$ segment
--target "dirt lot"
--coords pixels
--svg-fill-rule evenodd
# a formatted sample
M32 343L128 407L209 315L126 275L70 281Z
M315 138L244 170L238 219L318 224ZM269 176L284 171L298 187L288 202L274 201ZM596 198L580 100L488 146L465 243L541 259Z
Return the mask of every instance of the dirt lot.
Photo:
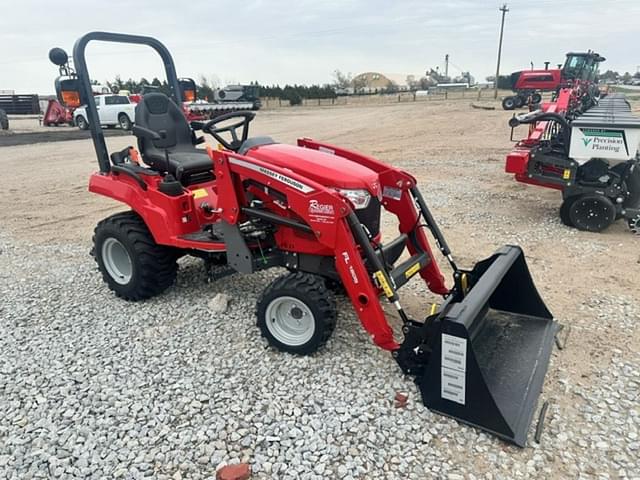
M388 105L371 107L341 107L307 108L261 112L252 124L252 135L269 135L284 143L293 143L296 138L305 136L359 150L406 169L418 178L424 194L430 199L439 221L447 227L447 235L457 255L470 260L502 243L533 237L525 247L528 257L553 261L553 273L560 277L567 275L581 278L596 275L615 291L625 284L633 293L638 249L637 241L620 221L603 234L590 234L562 228L565 238L543 238L545 229L558 223L557 212L561 199L555 191L518 184L503 172L504 158L510 147L508 119L512 114L501 110L489 111L472 109L465 102ZM2 219L5 228L34 242L70 241L85 242L97 220L121 207L110 200L86 193L87 177L97 166L92 141L83 140L9 147L0 149L0 157L9 185L0 192L2 204L12 206ZM574 241L586 240L608 252L585 263L583 271L570 259ZM132 136L107 139L110 151L118 150L136 141ZM38 132L42 130L35 119L20 121L20 132ZM440 188L459 190L446 202L436 194ZM502 232L487 228L483 223L495 219L504 221ZM609 277L607 265L614 263L624 269ZM53 134L66 135L71 128L58 127ZM537 234L528 235L532 222ZM473 238L473 252L468 247L469 237ZM482 204L473 198L490 198Z
M269 135L281 142L294 142L297 137L306 136L363 151L414 173L459 262L468 265L506 243L522 245L539 291L560 322L573 327L566 350L554 353L542 398L552 401L543 438L545 475L557 478L640 476L637 439L639 425L638 398L640 283L640 238L632 235L622 221L600 234L580 232L561 225L558 216L561 195L555 191L521 185L503 172L505 154L510 150L508 119L512 114L498 109L490 111L472 109L466 101L373 106L303 108L260 112L253 124L252 135ZM37 245L80 245L88 251L95 222L123 207L86 191L87 177L97 167L91 142L87 140L0 147L0 164L5 182L0 192L1 230L17 241ZM417 293L417 287L413 285L403 301L419 317L435 297ZM477 473L490 473L494 467L482 454L469 452ZM132 137L108 138L110 150L120 149L134 142ZM618 392L610 392L622 368L633 371ZM506 449L523 468L534 454ZM620 405L624 411L608 410L611 404ZM622 421L622 425L613 423L612 416ZM456 462L468 462L461 455Z
M85 139L90 139L91 135L89 131L82 131L75 127L65 126L50 127L42 126L38 116L10 116L10 130L6 131L0 130L0 147L27 145L38 143L44 143ZM126 135L126 132L119 129L104 129L105 136L109 137Z

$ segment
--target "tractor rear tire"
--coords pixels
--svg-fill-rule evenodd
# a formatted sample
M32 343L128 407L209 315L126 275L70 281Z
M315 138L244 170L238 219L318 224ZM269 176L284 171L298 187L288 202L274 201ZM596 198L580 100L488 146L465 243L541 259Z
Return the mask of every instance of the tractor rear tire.
M514 110L516 107L516 102L515 97L511 96L507 96L509 97L505 97L502 101L502 108L505 110Z
M302 355L309 355L315 352L326 343L335 329L337 316L335 299L332 293L327 289L323 278L309 273L296 272L286 274L277 278L263 292L257 304L257 324L262 334L272 346L281 351Z
M99 222L95 229L93 238L94 246L92 253L107 285L118 296L126 300L135 301L146 299L159 294L175 283L178 267L175 249L157 244L142 218L134 212L122 212L111 216Z
M0 129L3 130L8 130L9 128L9 120L7 115L5 111L1 109L0 110Z

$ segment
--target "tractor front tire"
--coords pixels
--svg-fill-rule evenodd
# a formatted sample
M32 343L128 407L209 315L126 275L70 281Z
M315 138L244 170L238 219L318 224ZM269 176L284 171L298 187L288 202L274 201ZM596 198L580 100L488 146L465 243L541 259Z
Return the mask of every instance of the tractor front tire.
M309 273L296 272L283 275L274 280L264 291L257 304L257 322L262 334L272 346L281 351L302 355L309 355L315 352L327 342L335 328L337 316L335 300L333 294L327 289L323 278Z
M135 301L146 299L159 294L175 283L178 267L176 261L178 257L173 249L157 244L142 218L134 212L123 212L111 216L99 222L95 229L93 239L94 247L92 252L105 282L116 295L126 300Z

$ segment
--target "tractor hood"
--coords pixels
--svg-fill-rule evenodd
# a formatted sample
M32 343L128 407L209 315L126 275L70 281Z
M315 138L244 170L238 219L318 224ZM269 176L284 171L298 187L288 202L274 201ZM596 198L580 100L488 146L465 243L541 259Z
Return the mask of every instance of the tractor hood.
M255 147L249 150L246 155L279 167L289 169L325 186L343 189L366 189L373 197L380 197L380 188L377 173L372 170L352 161L339 156L315 150L284 144L271 144Z

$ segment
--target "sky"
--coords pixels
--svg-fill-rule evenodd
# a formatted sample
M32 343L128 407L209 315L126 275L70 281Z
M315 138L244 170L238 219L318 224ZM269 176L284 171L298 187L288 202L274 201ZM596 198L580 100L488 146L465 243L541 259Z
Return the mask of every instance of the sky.
M334 70L355 74L368 71L420 77L428 68L443 67L445 53L450 55L450 75L469 70L480 82L495 71L502 1L488 0L295 0L189 0L185 1L61 0L0 0L0 90L7 89L22 93L52 94L57 70L47 59L48 50L56 45L71 53L75 40L86 32L97 30L154 36L172 51L179 76L199 78L203 75L218 84L245 83L256 80L263 84L322 84L332 82ZM566 52L593 49L607 58L602 70L610 69L635 73L640 64L640 0L508 0L501 68L503 74L530 67L530 61L541 68L546 60L554 64L562 62ZM119 75L123 78L164 78L159 57L147 47L92 43L87 48L87 62L93 79L103 82Z

